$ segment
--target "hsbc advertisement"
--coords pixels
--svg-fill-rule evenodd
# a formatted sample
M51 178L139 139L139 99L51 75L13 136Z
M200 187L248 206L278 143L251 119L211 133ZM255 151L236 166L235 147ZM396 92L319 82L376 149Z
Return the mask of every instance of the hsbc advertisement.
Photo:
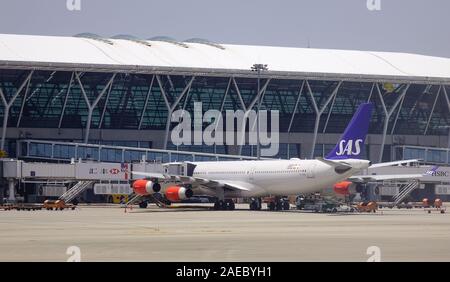
M424 174L423 181L429 181L434 182L438 181L443 182L449 182L450 180L450 167L447 167L433 166Z
M129 164L125 163L101 163L103 164L95 163L78 163L76 171L76 177L79 179L105 180L129 180Z

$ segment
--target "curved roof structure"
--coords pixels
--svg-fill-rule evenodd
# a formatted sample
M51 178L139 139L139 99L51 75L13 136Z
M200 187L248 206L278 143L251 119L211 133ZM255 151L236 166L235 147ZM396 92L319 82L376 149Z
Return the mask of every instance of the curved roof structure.
M161 72L213 74L231 73L235 75L243 75L254 76L250 70L254 63L268 64L269 68L265 75L284 77L300 77L331 79L385 80L450 83L450 59L438 57L401 53L299 48L219 44L224 48L217 48L201 42L182 42L187 48L168 42L157 40L153 41L147 40L148 46L124 39L106 39L111 45L94 38L82 37L39 36L0 34L0 67L29 68L73 69L99 71Z

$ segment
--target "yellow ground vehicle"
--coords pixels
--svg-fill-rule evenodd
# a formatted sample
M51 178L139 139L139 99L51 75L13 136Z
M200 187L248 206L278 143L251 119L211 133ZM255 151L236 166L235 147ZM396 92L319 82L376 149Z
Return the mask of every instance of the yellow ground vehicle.
M356 207L359 212L366 212L370 213L371 212L375 213L378 208L378 204L376 202L372 201L370 202L360 202Z
M112 195L112 202L115 204L124 204L128 202L128 195L122 194L116 194Z
M63 201L65 200L45 200L44 203L43 208L49 210L59 210L70 209L74 210L76 206L71 204L67 204Z

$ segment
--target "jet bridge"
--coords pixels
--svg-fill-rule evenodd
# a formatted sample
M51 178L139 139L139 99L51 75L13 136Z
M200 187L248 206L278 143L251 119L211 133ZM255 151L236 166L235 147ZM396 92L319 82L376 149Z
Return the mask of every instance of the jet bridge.
M0 159L0 178L6 180L7 186L9 190L9 196L8 200L15 201L15 186L19 183L54 184L59 183L63 189L69 184L72 188L66 191L61 190L61 198L70 201L87 189L92 188L97 184L111 183L111 185L127 184L129 188L130 180L135 179L131 173L134 165L136 170L147 172L163 172L164 169L161 163L150 163L144 162L135 164L129 163L113 163L89 161L75 161L73 160L69 163L51 163L29 162L13 159Z

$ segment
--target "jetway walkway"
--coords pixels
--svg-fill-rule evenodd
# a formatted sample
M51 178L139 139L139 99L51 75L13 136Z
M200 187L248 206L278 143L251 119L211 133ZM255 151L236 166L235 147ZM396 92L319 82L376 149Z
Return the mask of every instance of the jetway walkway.
M135 163L110 163L106 162L82 161L58 164L54 163L29 162L13 159L0 159L0 179L6 179L10 195L9 199L11 202L15 201L15 186L19 183L33 183L37 185L47 185L50 183L58 183L61 188L61 195L60 199L69 202L87 189L95 187L95 185L103 185L108 182L112 187L121 189L109 189L111 191L125 191L131 189L122 189L124 185L129 187L131 181L139 176L135 177L131 174L132 169L144 172L158 172L160 173L164 171L163 165L159 163L149 163L145 162ZM73 183L76 184L68 190L65 189Z
M101 162L129 163L133 162L146 161L162 163L189 161L219 161L242 160L253 160L258 158L250 156L243 156L228 154L221 154L201 152L196 152L172 150L155 149L119 146L65 142L36 140L17 140L17 157L23 159L30 159L58 161L67 161L73 159L80 159Z
M158 163L113 163L105 162L83 161L68 163L62 163L26 162L21 160L11 159L0 159L2 169L0 173L0 177L28 182L61 182L98 181L128 181L133 179L131 172L133 169L145 172L163 172L163 165Z

